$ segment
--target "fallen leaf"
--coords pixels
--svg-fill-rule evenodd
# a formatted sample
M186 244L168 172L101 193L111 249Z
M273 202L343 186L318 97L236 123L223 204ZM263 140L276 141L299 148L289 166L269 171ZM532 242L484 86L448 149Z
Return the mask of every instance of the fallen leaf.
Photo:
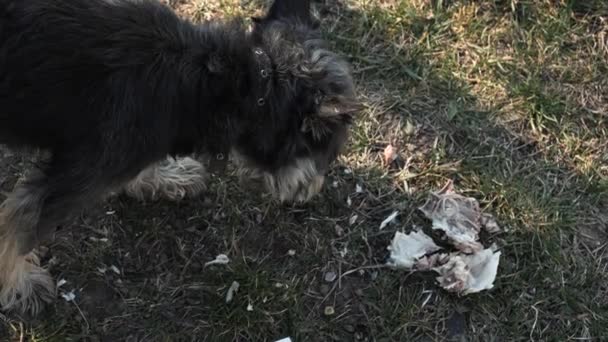
M396 160L398 156L397 151L397 149L393 146L394 145L388 144L384 150L383 154L385 165L389 165Z

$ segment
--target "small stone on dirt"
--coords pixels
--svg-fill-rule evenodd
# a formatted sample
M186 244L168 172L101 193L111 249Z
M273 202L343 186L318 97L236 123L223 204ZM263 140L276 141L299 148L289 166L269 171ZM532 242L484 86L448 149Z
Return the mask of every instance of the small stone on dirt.
M330 283L335 281L337 277L337 274L335 272L331 271L326 273L324 279L326 282Z
M339 237L343 236L344 232L344 230L340 225L336 225L335 228L335 232L338 237Z

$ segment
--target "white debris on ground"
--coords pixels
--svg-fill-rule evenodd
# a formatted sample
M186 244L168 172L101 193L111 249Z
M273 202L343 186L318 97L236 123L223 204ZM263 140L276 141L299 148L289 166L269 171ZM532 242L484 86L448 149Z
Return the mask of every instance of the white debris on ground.
M465 253L469 254L481 251L484 247L479 241L479 233L482 227L491 233L499 232L500 228L493 217L487 213L482 215L478 201L476 199L462 196L454 191L453 183L450 180L440 191L432 193L427 201L423 206L419 208L433 223L433 229L438 229L444 231L452 244L459 250Z
M119 269L114 265L112 265L110 266L110 270L111 270L116 274L120 275L121 273Z
M275 341L278 342L292 342L292 339L289 337L288 337Z
M229 263L230 261L229 257L227 255L223 254L219 254L214 260L207 262L204 265L204 267L207 267L213 265L225 265Z
M381 223L379 229L382 230L391 223L393 222L398 215L399 213L399 211L394 211L382 222Z
M441 249L441 248L434 243L433 239L421 231L416 231L409 234L405 234L397 231L388 249L391 252L390 257L387 263L390 267L405 269L412 269L418 260L426 255L433 253Z
M356 215L351 216L349 220L349 225L351 226L355 224L358 218L358 215L354 214Z
M363 193L363 189L361 185L360 184L356 184L355 192L358 193Z
M76 297L74 290L71 290L71 291L64 293L61 294L62 298L68 302L74 301Z
M89 240L93 242L99 242L108 243L109 241L109 239L107 238L103 238L89 237Z
M420 209L433 223L433 229L439 229L445 232L449 242L457 251L450 253L436 253L443 248L436 245L432 238L420 230L407 234L397 232L388 248L390 255L386 265L396 268L417 271L433 271L438 273L437 281L441 287L450 292L466 295L492 289L496 278L501 253L495 245L485 249L479 240L479 233L482 228L493 234L502 231L493 216L488 214L482 214L477 200L457 194L454 189L451 181L444 188L437 192L432 193L426 203Z
M478 202L474 199L465 197L455 193L451 181L444 188L437 192L431 193L426 203L420 209L433 223L433 229L443 230L452 243L457 249L466 253L473 253L482 250L483 246L478 240L478 236L480 229L480 212Z
M462 295L471 294L494 288L494 281L496 277L501 252L495 252L494 248L488 248L476 253L472 255L466 255L459 253L455 253L449 257L447 263L434 269L440 276L436 279L442 287L451 292L455 292Z
M227 292L225 301L228 303L232 302L233 299L240 286L240 285L237 281L233 281L232 285L230 287Z

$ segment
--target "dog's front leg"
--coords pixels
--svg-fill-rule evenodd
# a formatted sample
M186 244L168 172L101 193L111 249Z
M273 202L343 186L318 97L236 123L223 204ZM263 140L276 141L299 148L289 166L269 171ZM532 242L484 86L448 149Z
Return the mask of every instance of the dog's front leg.
M147 200L155 200L161 198L177 201L189 197L195 197L205 190L206 171L204 166L199 162L189 157L179 158L174 158L168 157L167 159L152 165L144 170L134 179L129 182L125 187L125 192L130 196L142 201Z

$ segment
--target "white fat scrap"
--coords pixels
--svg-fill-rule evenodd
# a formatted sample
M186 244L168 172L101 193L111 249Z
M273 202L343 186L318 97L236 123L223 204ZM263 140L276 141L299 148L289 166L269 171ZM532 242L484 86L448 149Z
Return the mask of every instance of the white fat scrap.
M61 295L67 302L71 302L75 300L76 296L74 292L74 290L70 290L72 291L66 293L62 293Z
M409 234L405 234L397 231L388 249L391 253L387 264L392 267L406 269L412 269L418 260L428 254L433 253L441 249L441 247L437 246L432 239L422 231L415 231Z
M493 248L488 248L476 253L472 255L456 254L451 254L448 261L444 264L433 269L440 275L437 279L439 283L445 290L463 295L476 293L493 288L497 272L501 252L495 252Z
M232 302L233 299L235 294L238 292L240 285L237 281L233 281L232 285L230 287L227 292L226 297L226 303L228 303Z
M427 201L420 209L433 223L433 229L443 230L454 246L459 250L465 253L474 253L483 249L483 245L478 240L478 235L481 228L481 212L478 201L473 198L465 197L454 192L453 185L450 181L446 186L438 192L432 193Z
M393 222L398 215L399 213L399 211L393 211L386 219L381 222L379 229L382 230L391 223Z
M229 257L227 255L223 254L219 254L214 260L207 262L204 265L204 267L207 267L213 265L227 265L230 261Z

